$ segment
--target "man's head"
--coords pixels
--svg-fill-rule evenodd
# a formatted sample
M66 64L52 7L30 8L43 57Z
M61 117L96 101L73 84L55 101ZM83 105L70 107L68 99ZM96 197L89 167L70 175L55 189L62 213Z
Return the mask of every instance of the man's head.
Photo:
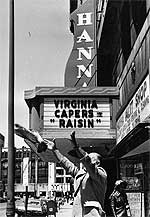
M122 180L117 180L115 183L115 188L118 189L125 189L127 186L127 182Z
M91 163L93 164L100 165L102 157L100 154L93 152L89 154L89 156L91 159Z

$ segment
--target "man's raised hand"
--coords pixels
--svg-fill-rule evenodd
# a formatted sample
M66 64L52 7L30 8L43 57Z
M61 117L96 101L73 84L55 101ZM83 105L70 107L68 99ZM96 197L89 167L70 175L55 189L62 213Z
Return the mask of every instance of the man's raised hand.
M43 140L46 142L47 146L47 148L51 150L55 150L56 149L56 145L55 140L54 138L52 141L45 139Z
M71 138L71 140L74 146L74 149L78 149L79 148L79 144L78 146L75 136L75 131L73 131L70 136Z

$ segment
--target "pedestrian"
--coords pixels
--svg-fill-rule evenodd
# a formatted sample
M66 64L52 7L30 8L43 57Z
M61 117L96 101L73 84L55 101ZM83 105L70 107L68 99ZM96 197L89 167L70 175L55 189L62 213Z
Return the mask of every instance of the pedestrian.
M110 201L112 210L114 217L130 217L131 215L130 207L128 202L127 195L125 191L125 190L127 186L127 182L126 182L122 180L118 180L115 182L115 186L113 191L111 195L110 196Z
M104 207L104 202L105 194L107 186L107 174L105 170L101 167L101 155L97 153L91 153L89 154L82 149L76 142L75 137L75 133L74 131L71 135L71 140L74 146L73 150L70 153L70 155L76 155L79 159L83 166L82 170L79 168L65 156L61 154L56 145L56 143L53 139L53 141L45 140L47 143L47 147L52 150L57 159L60 164L67 172L67 173L71 174L74 179L74 197L72 215L74 217L101 217L105 216L105 213L103 209ZM39 149L41 153L42 151L42 138L38 137L39 145ZM31 141L26 140L27 144ZM43 149L45 152L45 145Z
M69 197L70 199L69 192L66 192L66 199L68 204L69 202Z

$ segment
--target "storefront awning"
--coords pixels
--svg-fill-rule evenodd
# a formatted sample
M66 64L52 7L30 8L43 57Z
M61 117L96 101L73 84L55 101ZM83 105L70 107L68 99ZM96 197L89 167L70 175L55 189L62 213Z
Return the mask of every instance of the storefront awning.
M121 158L125 156L140 154L140 151L144 153L149 151L148 145L150 148L150 144L145 142L149 141L150 137L150 123L140 123L125 137L115 146L113 148L110 152L109 155L112 156L119 158Z
M129 152L120 158L125 158L130 157L136 155L142 154L148 152L150 152L150 139L149 139L134 149Z

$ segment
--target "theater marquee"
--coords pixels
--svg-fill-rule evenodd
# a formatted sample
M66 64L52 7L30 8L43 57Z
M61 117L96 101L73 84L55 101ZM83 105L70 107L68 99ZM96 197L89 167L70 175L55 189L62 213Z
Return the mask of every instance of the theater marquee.
M44 128L58 128L62 129L67 128L65 129L72 128L78 128L105 129L103 128L108 129L110 128L110 105L108 100L97 99L91 98L45 98L44 101Z

